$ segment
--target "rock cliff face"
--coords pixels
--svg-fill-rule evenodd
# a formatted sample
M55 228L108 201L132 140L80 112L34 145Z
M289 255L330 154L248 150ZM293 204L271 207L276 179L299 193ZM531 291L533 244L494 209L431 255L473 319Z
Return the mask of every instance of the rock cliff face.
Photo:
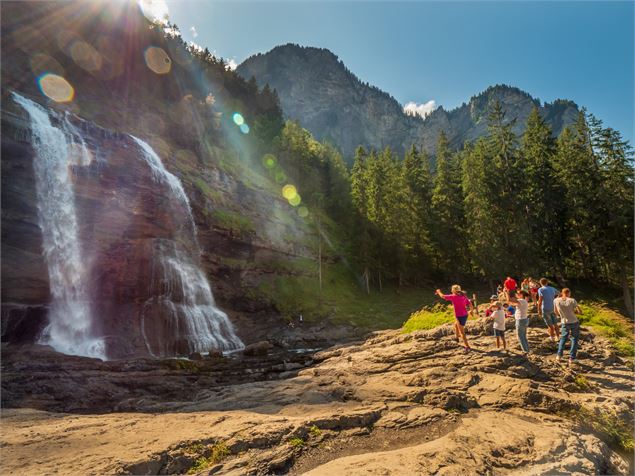
M439 131L445 131L452 145L457 147L484 134L486 130L487 108L491 101L500 100L506 110L508 119L517 118L515 132L522 133L528 115L534 105L538 106L557 136L567 124L572 123L577 113L577 106L567 100L544 105L521 90L505 86L495 86L471 98L468 103L450 111L440 108L424 119L407 116L398 102L388 94L359 80L335 55L328 50L287 44L273 49L268 53L255 55L245 60L236 70L247 80L253 75L261 86L267 83L278 92L284 112L289 118L297 120L319 139L328 141L339 147L347 158L352 157L358 144L379 149L388 146L400 152L415 144L434 154Z
M2 341L34 342L47 324L53 298L38 211L33 130L27 112L12 99L14 91L46 108L51 117L67 118L71 127L78 130L90 157L86 163L73 159L68 162L68 177L72 183L81 250L90 271L85 285L90 291L96 334L105 338L107 357L158 354L186 354L194 349L177 336L160 309L143 307L150 298L165 295L166 280L156 276L170 260L164 243L174 243L195 261L212 288L219 307L227 312L244 342L264 339L283 324L271 302L253 297L249 292L262 282L289 271L276 263L311 259L309 224L280 196L280 187L265 176L264 170L248 136L237 133L229 115L223 115L222 100L232 99L233 80L200 70L178 45L151 29L135 5L110 3L2 2L2 82ZM191 217L153 170L131 133L147 142L168 171L179 180L191 206ZM44 71L55 72L73 84L75 95L70 103L55 103L40 92L37 80ZM172 57L171 71L164 75L155 74L146 63L144 54L150 46L160 47ZM71 42L98 56L102 68L92 71L70 46ZM212 108L205 100L213 92L217 104ZM197 230L196 241L188 233L193 221ZM183 296L172 295L175 303L183 303ZM199 275L186 281L202 282ZM191 298L201 305L199 293ZM167 342L169 350L156 350Z

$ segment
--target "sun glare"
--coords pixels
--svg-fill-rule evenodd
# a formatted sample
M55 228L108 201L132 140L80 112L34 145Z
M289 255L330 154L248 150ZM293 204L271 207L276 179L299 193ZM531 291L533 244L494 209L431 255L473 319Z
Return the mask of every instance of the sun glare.
M166 24L169 18L169 10L167 4L165 0L139 0L138 4L144 16L150 21L156 23Z

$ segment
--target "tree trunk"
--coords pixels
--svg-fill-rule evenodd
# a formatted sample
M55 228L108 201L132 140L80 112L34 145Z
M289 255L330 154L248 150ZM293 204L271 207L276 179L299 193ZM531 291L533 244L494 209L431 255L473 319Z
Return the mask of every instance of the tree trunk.
M379 290L381 294L383 288L382 286L381 271L379 271L378 274L378 278Z
M369 279L369 272L368 268L365 268L363 276L365 283L366 291L368 295L370 294Z
M630 288L625 270L623 266L620 266L620 279L622 287L624 303L628 313L631 318L634 318L634 313L632 297Z

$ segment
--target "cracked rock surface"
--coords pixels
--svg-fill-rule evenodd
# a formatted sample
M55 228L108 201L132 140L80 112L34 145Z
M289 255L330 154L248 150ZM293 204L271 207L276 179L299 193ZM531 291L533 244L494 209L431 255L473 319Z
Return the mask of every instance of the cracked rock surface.
M528 333L532 352L527 358L517 350L517 341L508 331L509 352L496 351L488 322L478 320L467 323L473 351L467 354L454 341L450 325L404 335L396 331L381 331L363 342L329 349L315 354L308 367L278 374L267 380L214 385L191 392L171 392L160 398L134 399L135 407L128 401L126 413L91 413L87 404L80 413L62 413L49 409L10 408L3 411L1 474L183 474L309 474L314 475L359 474L630 474L633 462L579 415L609 414L633 427L633 369L610 351L607 342L583 329L578 364L572 369L555 361L555 347L538 321L533 321Z

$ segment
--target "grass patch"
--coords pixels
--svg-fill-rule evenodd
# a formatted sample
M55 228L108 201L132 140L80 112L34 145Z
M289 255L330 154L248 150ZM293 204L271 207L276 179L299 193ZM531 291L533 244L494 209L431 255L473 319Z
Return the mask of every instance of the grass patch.
M206 457L204 456L198 458L193 466L188 470L188 474L194 474L204 470L215 464L219 463L231 454L230 450L224 442L219 442L211 446L210 451L210 455Z
M216 204L224 202L223 201L222 193L210 187L208 183L200 177L196 177L192 179L192 183L208 198Z
M224 210L214 210L211 214L215 222L224 228L233 230L239 233L249 233L255 231L255 227L250 219L238 213Z
M304 447L305 443L303 439L298 437L294 437L289 439L288 442L292 447L296 448L300 448Z
M582 427L592 431L603 439L611 446L632 453L635 448L635 445L632 428L632 424L619 417L616 413L604 410L593 411L585 407L580 407L579 409L566 413L565 416L574 420Z
M346 324L373 329L399 328L412 312L424 305L433 303L434 297L431 293L423 293L421 289L385 286L382 293L372 289L370 295L366 294L354 273L342 263L330 264L323 263L322 291L320 290L315 262L308 260L295 263L302 270L307 273L294 276L279 276L262 282L250 292L251 297L264 299L276 307L283 317L296 320L301 313L306 321L317 321L327 317L337 324Z
M580 389L583 390L588 390L592 389L592 385L585 376L581 375L577 375L574 380L574 384Z
M408 333L419 330L428 330L443 324L453 322L454 318L452 307L440 303L430 307L421 309L412 313L408 319L404 324L402 328L402 333Z
M314 437L319 437L322 433L322 431L316 425L312 425L309 429L309 434Z
M595 333L608 339L618 355L633 359L635 352L635 348L633 344L633 336L632 323L619 313L604 306L598 303L580 304L583 313L579 317L581 324L592 328Z

